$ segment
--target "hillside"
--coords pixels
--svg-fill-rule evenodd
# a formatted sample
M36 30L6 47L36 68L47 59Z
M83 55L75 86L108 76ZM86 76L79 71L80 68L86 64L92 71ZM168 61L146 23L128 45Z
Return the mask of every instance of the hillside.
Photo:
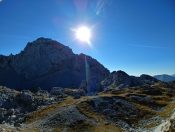
M57 89L55 92L49 93L43 91L39 91L36 93L32 93L28 91L24 91L20 92L3 87L0 88L0 93L7 96L1 96L0 102L1 106L1 115L0 120L4 123L0 125L1 129L11 131L13 130L18 131L48 131L63 132L61 131L70 132L101 132L102 129L105 132L117 132L124 131L131 132L153 131L159 129L159 125L161 125L162 132L164 132L166 129L174 131L173 124L171 124L175 121L172 113L175 107L175 84L156 83L153 85L148 86L132 87L119 90L115 90L115 89L102 92L95 96L84 96L80 91L71 89L67 89L62 91ZM173 117L171 121L170 125L164 124L160 124L165 121L171 117ZM8 100L11 100L11 103L16 105L7 105ZM27 108L26 101L31 103ZM75 96L78 92L80 96L78 98ZM6 97L3 100L2 97Z

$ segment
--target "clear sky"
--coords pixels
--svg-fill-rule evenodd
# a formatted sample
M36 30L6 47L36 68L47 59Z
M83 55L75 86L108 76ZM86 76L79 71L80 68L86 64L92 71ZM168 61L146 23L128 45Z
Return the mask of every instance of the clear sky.
M152 75L165 73L168 74L175 74L175 0L0 0L0 54L6 55L19 53L25 46L27 42L32 41L39 37L46 37L54 39L72 48L74 53L80 53L82 52L91 56L100 62L111 71L116 70L123 70L132 75L139 75L143 73ZM72 29L80 25L85 25L92 28L92 47L83 46L82 42L75 40L75 34Z

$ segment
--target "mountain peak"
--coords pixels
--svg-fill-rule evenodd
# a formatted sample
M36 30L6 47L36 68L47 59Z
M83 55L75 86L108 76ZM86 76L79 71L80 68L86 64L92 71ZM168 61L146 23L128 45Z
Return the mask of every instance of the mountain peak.
M111 73L112 75L119 76L119 77L122 76L129 76L127 73L121 70L117 70L119 71L114 71Z
M127 87L138 86L148 84L152 84L156 82L157 82L159 81L155 78L149 75L143 74L139 77L131 76L124 72L124 71L118 70L120 71L113 71L108 77L103 80L101 84L104 89L113 88L122 88Z
M94 88L91 89L95 91L98 85L97 84L106 77L110 73L107 69L96 60L89 56L83 54L78 55L73 53L69 47L62 44L54 40L47 38L40 37L32 42L29 42L22 52L18 54L11 57L10 56L6 57L0 57L0 74L5 74L0 79L0 85L11 86L9 87L15 88L19 87L23 88L36 87L40 87L45 89L49 89L57 86L61 87L65 87L78 88L82 81L86 79L85 64L85 55L87 58L89 68L88 70L90 75L89 78L89 85ZM16 84L12 85L10 81L6 81L12 77L13 74L14 78L19 78Z
M24 49L24 51L30 50L33 49L31 50L35 49L40 48L38 49L45 48L46 49L47 48L51 48L59 50L62 49L67 49L67 51L72 52L72 51L69 47L64 45L59 42L58 42L55 40L53 40L49 38L47 38L41 37L31 42L27 43L27 45Z

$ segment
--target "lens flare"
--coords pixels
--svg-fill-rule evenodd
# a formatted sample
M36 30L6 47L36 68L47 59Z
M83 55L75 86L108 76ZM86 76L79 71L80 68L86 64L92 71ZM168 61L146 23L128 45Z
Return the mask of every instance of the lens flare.
M90 44L91 34L91 30L87 27L85 26L81 26L79 27L75 30L75 34L76 38L77 39L83 42Z

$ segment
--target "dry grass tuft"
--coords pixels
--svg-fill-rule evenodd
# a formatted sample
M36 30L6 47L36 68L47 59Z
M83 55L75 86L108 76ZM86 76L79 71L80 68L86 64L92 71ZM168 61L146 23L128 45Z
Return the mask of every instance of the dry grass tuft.
M39 110L33 112L29 114L26 118L26 123L30 123L43 118L47 116L48 114L52 112L58 108L70 105L76 102L75 101L73 98L69 97L67 98L63 101L63 102L50 105L46 107Z
M174 101L170 103L164 108L164 110L156 113L158 114L158 115L164 118L166 118L170 117L173 111L174 109L175 111L175 101Z

